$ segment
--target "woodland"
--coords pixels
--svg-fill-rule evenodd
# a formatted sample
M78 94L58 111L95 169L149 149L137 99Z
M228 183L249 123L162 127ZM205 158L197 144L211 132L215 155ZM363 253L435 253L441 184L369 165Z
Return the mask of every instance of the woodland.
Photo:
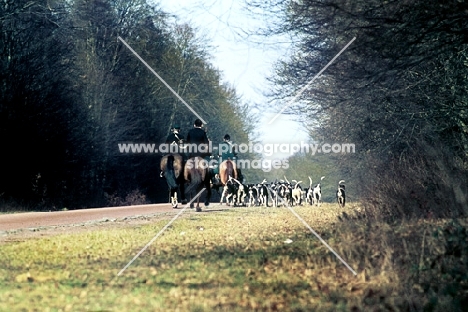
M257 32L268 37L281 35L290 37L295 47L290 58L279 62L275 76L271 78L272 86L271 96L276 99L290 99L351 41L349 46L304 93L289 113L297 115L310 130L310 136L318 142L355 143L357 153L333 159L335 169L352 184L360 202L366 206L368 215L390 217L458 217L467 213L468 83L468 3L464 1L347 0L261 1L252 0L249 4L253 11L269 12L272 24Z
M248 141L253 132L254 120L234 89L222 80L222 73L211 64L210 43L205 41L189 25L169 23L169 16L155 6L151 6L142 0L16 1L1 1L0 8L1 59L0 82L0 138L2 145L4 170L0 179L0 199L5 206L29 209L71 209L166 201L166 181L159 177L160 154L128 154L119 152L118 143L164 143L173 125L180 125L184 136L192 127L196 117L117 38L122 38L188 103L194 107L207 123L206 129L209 137L214 143L221 142L226 130L239 141Z

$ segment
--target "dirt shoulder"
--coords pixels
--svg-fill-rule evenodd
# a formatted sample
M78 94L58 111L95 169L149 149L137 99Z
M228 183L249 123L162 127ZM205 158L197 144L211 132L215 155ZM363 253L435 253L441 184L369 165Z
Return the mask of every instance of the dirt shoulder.
M100 208L66 211L44 212L33 212L9 214L0 215L0 242L24 241L26 239L36 238L87 231L112 227L131 226L148 223L156 219L169 218L177 213L181 209L174 209L168 204L155 204L153 205L130 206L120 207Z
M123 218L138 215L146 215L164 212L172 212L174 209L168 204L153 204L151 205L125 206L119 207L98 208L64 211L42 212L31 212L0 215L0 231L8 231L29 228L35 228L49 226L57 226L82 223L95 220Z
M163 219L170 219L180 212L182 208L174 209L168 204L156 204L152 205L130 206L121 207L98 208L68 211L46 212L34 212L0 215L0 243L11 242L19 242L28 239L39 238L57 235L91 231L110 228L143 225L148 224ZM180 217L183 217L195 213L193 209L187 208ZM209 209L204 209L205 212L209 212L218 211L220 207L214 207L217 205L210 205Z

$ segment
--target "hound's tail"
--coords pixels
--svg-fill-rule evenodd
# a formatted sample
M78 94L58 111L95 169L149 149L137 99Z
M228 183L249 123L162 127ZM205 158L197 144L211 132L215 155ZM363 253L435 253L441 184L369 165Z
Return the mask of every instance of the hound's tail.
M338 188L344 188L344 186L345 180L340 180L338 183Z

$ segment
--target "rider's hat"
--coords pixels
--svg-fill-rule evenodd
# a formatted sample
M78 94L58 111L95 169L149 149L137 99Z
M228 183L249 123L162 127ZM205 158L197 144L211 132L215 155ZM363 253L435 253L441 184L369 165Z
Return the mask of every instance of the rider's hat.
M180 130L180 125L178 125L176 124L172 126L172 129L175 129Z

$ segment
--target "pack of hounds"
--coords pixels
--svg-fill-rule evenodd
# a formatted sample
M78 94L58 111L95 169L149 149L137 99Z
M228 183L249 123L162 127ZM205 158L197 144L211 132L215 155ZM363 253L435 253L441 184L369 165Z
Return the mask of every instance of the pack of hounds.
M301 186L302 181L292 180L290 183L285 176L285 180L270 182L264 179L261 183L255 184L244 184L231 177L222 190L220 203L223 204L225 200L227 205L240 206L263 206L268 207L270 203L274 207L283 206L313 205L318 206L321 204L322 196L321 182L326 177L321 177L320 181L317 185L313 185L311 177L309 177L309 187L305 188ZM345 185L345 181L340 179L336 192L336 200L339 206L344 208L346 202Z

